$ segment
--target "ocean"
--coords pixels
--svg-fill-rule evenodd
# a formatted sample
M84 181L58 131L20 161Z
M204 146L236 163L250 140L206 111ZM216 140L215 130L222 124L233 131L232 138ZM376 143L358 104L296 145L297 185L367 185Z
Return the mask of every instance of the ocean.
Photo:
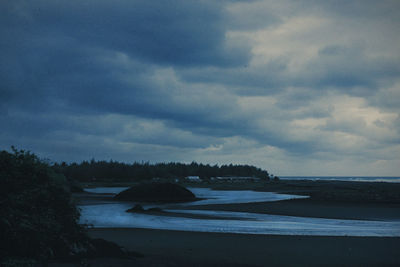
M376 177L368 176L279 176L279 178L287 180L317 180L334 181L332 180L341 181L349 181L368 182L383 182L400 183L400 177L395 177L375 176Z

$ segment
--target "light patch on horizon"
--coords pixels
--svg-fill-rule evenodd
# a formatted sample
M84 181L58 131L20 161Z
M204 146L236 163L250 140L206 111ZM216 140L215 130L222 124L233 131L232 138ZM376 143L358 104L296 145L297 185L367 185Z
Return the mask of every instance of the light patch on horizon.
M276 27L271 27L254 32L236 33L244 36L241 38L244 38L252 40L253 46L252 51L254 55L252 59L252 64L256 66L261 66L270 61L280 58L290 59L288 66L289 67L288 71L291 73L296 73L301 70L305 63L310 60L318 54L318 50L323 44L319 38L316 41L315 38L308 39L310 34L314 33L315 29L322 30L327 23L324 18L314 17L304 17L300 18L291 18Z
M388 112L382 111L375 107L368 106L364 98L344 96L339 99L337 99L333 105L334 107L331 118L327 122L326 127L330 128L335 131L335 127L339 131L348 132L362 136L364 136L371 141L379 141L381 142L395 140L398 138L397 132L393 128L395 121L399 114L392 112ZM378 120L381 124L376 125Z

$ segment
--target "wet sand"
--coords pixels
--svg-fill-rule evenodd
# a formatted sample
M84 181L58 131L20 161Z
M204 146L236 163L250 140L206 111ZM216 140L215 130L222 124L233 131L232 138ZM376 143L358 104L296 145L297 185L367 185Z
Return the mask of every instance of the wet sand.
M400 238L368 237L328 237L306 236L258 235L208 233L139 229L90 229L89 234L93 237L107 239L125 247L125 248L143 253L146 257L129 260L114 260L113 266L167 266L290 266L294 266L373 266L400 265L400 255L398 251L400 244Z
M159 216L176 217L180 218L201 219L226 220L249 220L251 219L233 217L227 216L220 216L200 214L195 214L179 212L174 212L159 210L161 211L151 211L131 212L134 213L143 214Z
M284 215L304 217L329 218L334 219L349 219L372 220L400 220L400 203L362 203L344 202L328 201L309 199L292 199L273 202L262 202L235 204L223 204L192 206L184 209L211 210L233 211L242 212L248 212L279 215Z
M387 204L392 203L400 203L400 183L374 182L337 181L325 181L321 180L317 181L307 180L280 180L278 181L269 181L253 183L212 184L207 186L213 188L223 190L250 190L272 192L311 196L312 200L354 203L358 203L362 204L371 203L383 203Z

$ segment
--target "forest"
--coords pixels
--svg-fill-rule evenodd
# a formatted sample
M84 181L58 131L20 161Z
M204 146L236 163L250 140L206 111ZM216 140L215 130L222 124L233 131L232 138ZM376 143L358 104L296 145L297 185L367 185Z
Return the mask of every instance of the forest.
M238 176L243 177L255 177L267 180L269 179L269 175L268 171L249 165L235 165L231 164L218 166L193 162L189 164L172 162L168 163L161 163L151 164L147 162L135 162L131 164L114 161L97 161L93 159L79 163L73 163L69 164L64 162L52 164L52 168L58 173L62 173L67 179L76 180L81 182L98 181L110 181L127 182L148 180L154 178L165 178L169 179L176 178L183 178L189 176L198 176L204 180L214 177Z

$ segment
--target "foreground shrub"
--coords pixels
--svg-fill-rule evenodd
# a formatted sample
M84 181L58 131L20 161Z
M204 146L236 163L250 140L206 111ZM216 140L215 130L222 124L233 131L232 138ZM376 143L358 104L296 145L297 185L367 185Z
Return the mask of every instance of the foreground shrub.
M32 153L23 151L18 151L13 148L13 154L6 151L0 151L0 259L21 258L44 260L54 258L69 258L86 252L90 245L84 227L77 223L80 215L78 210L71 200L70 194L63 175L57 174L45 163Z

